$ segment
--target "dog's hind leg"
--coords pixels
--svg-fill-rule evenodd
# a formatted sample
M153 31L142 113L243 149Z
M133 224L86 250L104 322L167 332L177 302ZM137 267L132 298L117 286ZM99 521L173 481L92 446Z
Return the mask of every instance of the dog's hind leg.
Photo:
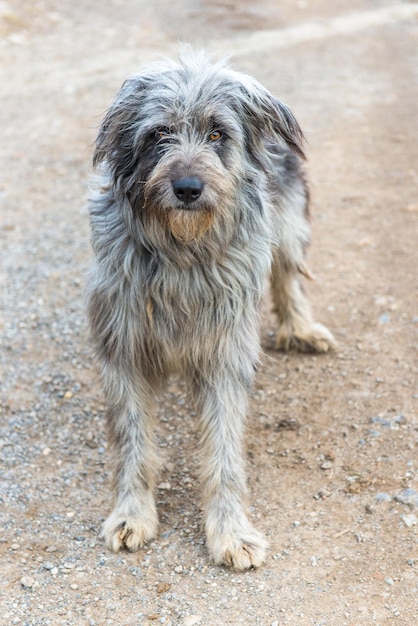
M277 339L277 347L282 350L321 353L326 352L335 345L333 336L326 327L314 321L309 300L304 292L300 275L311 277L305 263L305 252L310 239L310 227L308 215L308 205L309 195L299 162L294 155L288 154L277 158L275 163L277 176L271 180L271 196L275 209L273 214L274 241L271 274L272 297L279 324Z
M104 370L104 386L109 406L107 420L109 441L113 452L114 466L114 483L116 498L114 509L103 525L102 534L108 547L115 552L124 547L131 551L136 551L157 534L158 520L153 492L159 464L155 448L153 432L153 423L154 405L152 388L144 380L134 380L131 376L132 372L124 374L119 368L115 370L108 362Z
M277 336L277 348L287 351L296 350L302 352L325 353L335 346L335 341L330 331L323 325L314 321L310 303L304 291L298 273L307 273L304 266L296 267L281 256L280 251L274 254L271 273L272 297L279 324L279 328Z
M260 566L264 560L267 543L263 536L254 528L248 519L245 510L246 483L242 447L242 434L247 402L247 390L235 373L220 365L215 380L202 382L197 395L201 413L202 443L202 479L204 494L205 529L208 549L215 563L229 566L236 570L242 570Z

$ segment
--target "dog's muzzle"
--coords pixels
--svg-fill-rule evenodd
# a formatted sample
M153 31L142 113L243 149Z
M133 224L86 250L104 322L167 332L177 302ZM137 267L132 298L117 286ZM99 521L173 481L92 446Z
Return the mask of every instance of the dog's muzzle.
M194 203L201 195L204 186L201 180L196 177L184 177L172 182L172 187L175 195L183 204L182 208L186 209L193 208L189 206Z

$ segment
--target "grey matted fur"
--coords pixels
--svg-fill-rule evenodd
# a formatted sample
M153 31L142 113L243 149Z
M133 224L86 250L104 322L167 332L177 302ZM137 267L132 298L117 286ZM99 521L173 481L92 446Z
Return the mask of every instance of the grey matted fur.
M259 309L266 277L271 273L273 297L279 325L278 348L325 352L334 344L330 331L313 321L310 308L299 281L299 273L308 273L304 263L305 250L309 240L308 193L301 167L303 135L292 113L253 78L231 70L224 62L212 63L201 53L185 52L178 62L163 62L126 81L107 112L98 135L94 159L97 172L97 189L89 204L95 261L88 288L88 307L92 336L101 366L108 408L108 430L114 458L115 505L102 530L107 545L113 550L136 550L157 535L158 519L153 492L159 464L153 436L154 398L173 372L184 377L198 410L201 432L201 472L207 545L213 561L240 569L259 566L265 557L266 539L249 523L245 510L246 485L241 441L249 391L259 356Z

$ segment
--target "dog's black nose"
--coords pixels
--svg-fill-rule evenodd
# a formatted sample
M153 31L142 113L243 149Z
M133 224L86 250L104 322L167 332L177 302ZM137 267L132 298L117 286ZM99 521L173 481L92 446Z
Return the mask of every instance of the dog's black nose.
M183 177L173 182L172 185L174 193L178 199L187 204L193 203L195 201L199 198L203 190L203 183L198 178L194 177Z

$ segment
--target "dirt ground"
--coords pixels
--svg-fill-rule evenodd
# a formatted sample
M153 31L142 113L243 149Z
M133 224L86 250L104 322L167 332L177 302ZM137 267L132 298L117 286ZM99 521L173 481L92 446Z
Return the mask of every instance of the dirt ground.
M2 122L0 200L1 354L0 621L1 625L182 625L351 626L415 624L418 613L418 389L417 385L418 149L418 4L388 0L283 0L239 1L100 0L71 1L4 0L0 2L1 114ZM279 354L272 348L275 323L267 297L262 324L263 357L251 401L246 442L251 518L270 540L269 553L264 567L241 575L212 565L208 559L202 531L196 452L198 437L193 411L179 383L173 381L160 402L158 439L165 466L157 492L162 533L148 548L136 554L107 552L97 533L112 504L102 390L88 345L82 291L90 257L89 233L85 207L93 141L101 115L125 77L162 54L174 55L180 40L232 56L233 66L253 74L293 109L307 136L313 219L313 243L308 260L318 280L307 285L317 317L333 331L340 345L336 353L321 357Z

